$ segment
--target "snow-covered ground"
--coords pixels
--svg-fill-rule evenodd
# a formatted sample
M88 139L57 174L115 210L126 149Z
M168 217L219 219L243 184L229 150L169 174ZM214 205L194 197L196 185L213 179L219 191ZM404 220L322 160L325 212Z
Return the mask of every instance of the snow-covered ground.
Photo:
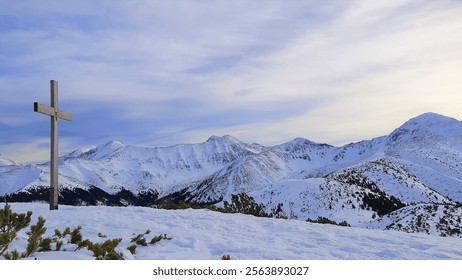
M160 260L219 260L224 255L230 255L231 259L275 260L333 260L356 259L362 260L395 259L401 260L418 259L443 259L462 260L462 238L439 237L420 234L410 234L398 232L334 226L308 223L304 221L262 218L239 214L224 214L207 210L164 210L141 207L73 206L62 206L56 211L50 211L47 204L35 203L11 203L12 210L18 213L33 212L31 225L36 224L39 215L46 219L47 232L43 236L48 237L53 235L56 228L62 231L67 227L74 228L81 225L83 238L87 238L94 242L101 242L107 239L123 238L116 250L122 253L125 259ZM63 244L61 251L40 252L33 255L31 259L93 259L92 253L87 250L77 250L70 244ZM152 231L145 237L148 241L156 235L165 234L172 240L163 240L154 245L138 246L134 255L126 248L133 244L130 240L137 234L145 233L147 229ZM9 247L9 251L16 250L23 253L27 245L27 229L21 231ZM1 210L4 204L0 203Z

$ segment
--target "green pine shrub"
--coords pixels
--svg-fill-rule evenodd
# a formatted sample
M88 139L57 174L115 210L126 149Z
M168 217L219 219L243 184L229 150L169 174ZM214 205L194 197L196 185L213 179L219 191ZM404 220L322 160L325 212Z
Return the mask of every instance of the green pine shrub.
M169 240L173 239L169 237L168 238L166 234L161 234L157 236L155 236L153 237L149 243L149 244L153 244L153 245L161 241L162 240Z
M145 233L136 235L136 236L131 239L132 244L133 243L136 243L137 245L146 246L148 245L146 240L144 236L150 234L151 231L148 229Z
M115 239L108 239L101 243L93 243L89 242L87 246L89 250L93 252L93 256L98 260L123 260L123 254L115 250L122 240L122 238L117 238Z
M346 221L345 220L339 223L336 222L329 219L328 218L319 216L316 220L313 220L309 218L305 221L312 223L327 224L328 224L340 226L350 227L351 225Z
M79 226L76 228L71 232L70 231L71 238L70 243L73 244L77 244L81 242L83 238L81 232L82 227L80 226ZM67 234L67 227L65 231Z
M63 241L59 240L55 242L57 243L56 244L55 251L60 251L62 247L63 243L64 245Z
M56 229L55 228L54 236L56 236L58 238L63 238L64 235L62 234L60 230Z
M3 257L7 260L17 260L21 258L21 254L16 250L14 250L10 252L5 252L3 255Z
M224 201L224 207L223 212L228 213L237 213L248 214L259 217L271 217L264 210L264 206L255 202L254 198L245 193L240 193L235 195L231 195L231 203Z
M85 240L78 241L76 245L77 245L76 249L73 251L76 251L80 250L84 248L88 248L92 243L89 239L83 239Z
M71 234L71 230L70 227L66 227L64 231L63 232L63 236L65 236L69 234Z
M25 253L23 253L22 258L28 257L34 253L40 251L50 251L51 249L50 245L52 240L49 238L42 238L43 234L46 232L47 228L44 226L46 221L43 217L39 217L36 225L31 226L31 231L27 233L29 235L27 248Z
M43 236L47 229L44 225L46 221L43 217L39 217L37 223L37 224L31 226L30 232L27 232L28 238L27 240L28 242L25 252L21 253L16 250L10 252L6 252L6 247L1 255L6 259L11 260L16 260L21 258L25 258L29 257L36 252L51 251L51 245L54 240L51 238L44 238ZM30 221L30 217L26 220L28 220L27 225ZM22 223L23 226L27 223ZM30 212L30 216L33 214ZM27 217L27 215L21 217Z
M173 239L169 237L165 234L162 234L154 236L150 241L148 244L146 240L146 235L149 235L151 232L151 230L147 230L145 233L139 234L135 236L131 239L132 245L128 247L127 248L133 256L136 252L136 250L138 245L143 246L154 245L163 240L169 240Z
M345 221L343 221L337 224L340 226L349 227L351 227L351 226L348 222L344 220Z
M137 246L134 244L130 245L132 246L127 247L127 248L133 256L134 254L135 256Z
M82 227L79 226L72 230L69 226L62 231L55 229L52 237L43 237L47 230L45 226L46 221L43 217L39 217L37 223L30 227L30 231L26 232L28 236L26 251L22 253L16 250L7 253L8 247L16 237L19 231L29 226L31 220L32 212L30 211L25 214L18 214L11 211L10 205L5 205L4 209L0 209L0 256L8 260L16 260L33 256L33 253L53 250L60 251L65 242L76 245L76 251L86 248L93 253L96 260L124 260L122 252L115 251L123 238L108 239L100 243L93 243L88 239L84 239L81 231ZM146 232L135 236L131 239L132 245L127 248L134 256L137 246L149 246L146 240L146 236L150 234L152 230L146 230ZM149 244L153 245L163 240L172 240L165 234L160 234L152 238ZM98 232L98 237L103 238L108 237L104 234Z
M11 242L16 238L18 232L22 229L28 226L31 220L32 213L33 212L29 211L25 214L19 214L12 211L10 205L6 204L3 209L0 209L0 256L2 256L6 251Z

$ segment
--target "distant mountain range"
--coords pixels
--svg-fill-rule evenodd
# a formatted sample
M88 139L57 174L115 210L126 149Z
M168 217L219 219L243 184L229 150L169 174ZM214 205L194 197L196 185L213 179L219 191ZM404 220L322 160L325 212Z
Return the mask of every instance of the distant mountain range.
M268 147L257 144L248 144L227 135L220 137L212 136L205 143L177 145L165 148L132 146L113 141L89 150L77 150L60 157L59 173L60 179L60 202L65 204L156 205L156 201L166 200L222 205L224 200L229 201L233 194L246 193L263 205L267 212L273 215L306 220L324 217L337 222L345 220L353 226L428 233L437 235L462 237L462 208L462 121L433 113L427 113L411 119L388 135L339 147L317 143L301 138L275 146ZM49 164L20 165L6 159L0 159L0 195L10 201L27 201L48 200Z

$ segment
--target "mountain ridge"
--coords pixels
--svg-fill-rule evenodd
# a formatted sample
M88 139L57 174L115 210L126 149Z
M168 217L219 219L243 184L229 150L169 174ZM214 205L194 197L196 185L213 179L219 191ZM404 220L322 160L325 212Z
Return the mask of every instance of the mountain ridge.
M462 122L434 113L425 113L409 120L387 135L337 147L299 137L284 143L268 147L257 144L248 144L229 135L209 137L205 142L193 144L180 144L168 147L143 147L127 145L117 141L111 141L88 150L77 150L60 157L60 185L64 201L70 204L116 204L154 205L161 199L220 205L225 200L229 201L233 195L245 192L250 195L269 212L279 208L278 215L313 220L321 216L336 221L346 220L355 226L365 227L380 218L384 221L416 221L402 217L384 218L403 208L427 204L443 205L454 213L458 213L462 199L462 144ZM30 165L28 170L22 165L0 166L0 194L11 200L44 200L49 178L48 167L47 163L40 165ZM456 229L433 225L432 228L440 228L442 235L460 235ZM382 224L383 228L399 230L396 226ZM408 215L411 211L399 211L400 215ZM16 179L20 173L21 180Z

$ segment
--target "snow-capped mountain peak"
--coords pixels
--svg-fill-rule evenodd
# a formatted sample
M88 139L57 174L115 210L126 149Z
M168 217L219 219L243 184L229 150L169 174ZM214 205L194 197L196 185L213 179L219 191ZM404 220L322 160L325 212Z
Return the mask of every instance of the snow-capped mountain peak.
M221 142L225 141L236 142L241 142L241 141L229 135L226 135L220 136L213 135L209 137L206 142Z
M243 149L251 152L252 153L258 153L265 149L265 147L258 144L248 144L240 140L229 135L219 136L214 136L216 135L209 137L208 140L201 144L205 145L209 145L211 144L215 147L223 147L221 148L229 147L225 149L225 150L231 147L240 147L240 149Z
M112 140L108 142L95 148L91 149L88 151L80 154L78 157L88 159L94 159L94 160L103 158L125 147L125 145L124 144L120 142L115 140Z
M125 146L122 142L116 140L112 140L101 146L99 147L106 149L115 150Z
M330 148L334 147L327 144L322 144L314 142L305 138L299 137L288 142L275 146L285 150L288 151L296 150L305 149L308 147L316 147Z
M92 146L88 148L80 148L73 151L69 153L62 157L64 160L70 158L75 158L80 156L85 153L90 151L91 150L96 149L96 146Z
M410 119L401 126L395 130L390 134L390 138L392 141L403 140L408 140L412 138L419 137L443 137L462 136L462 122L459 121L453 118L430 112L429 112Z

